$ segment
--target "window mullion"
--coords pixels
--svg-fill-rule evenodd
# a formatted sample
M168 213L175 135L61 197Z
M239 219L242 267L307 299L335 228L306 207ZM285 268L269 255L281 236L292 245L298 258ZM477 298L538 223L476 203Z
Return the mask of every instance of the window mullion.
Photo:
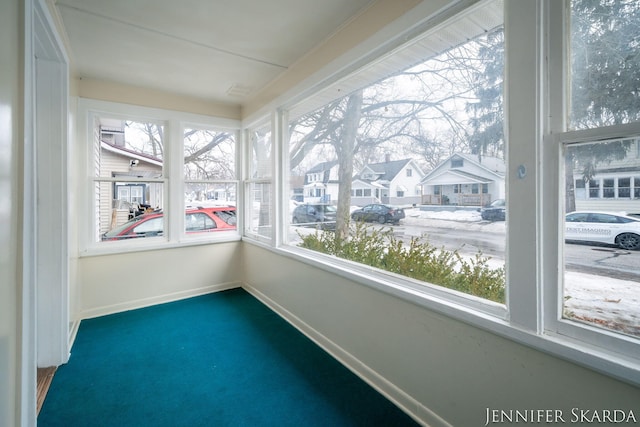
M165 176L169 178L165 183L165 191L167 191L169 202L165 211L166 220L165 225L169 240L178 240L182 234L184 229L184 165L183 148L184 126L177 120L173 119L168 122L167 140L166 149L168 153L165 164Z
M507 137L508 141L507 158L507 193L508 207L507 258L507 300L511 324L536 333L540 333L541 305L540 272L538 268L539 254L539 225L537 213L539 204L539 142L542 136L541 127L541 87L537 82L541 82L541 38L542 18L540 2L505 2L506 76L505 80ZM522 67L523 63L533 64L529 67Z

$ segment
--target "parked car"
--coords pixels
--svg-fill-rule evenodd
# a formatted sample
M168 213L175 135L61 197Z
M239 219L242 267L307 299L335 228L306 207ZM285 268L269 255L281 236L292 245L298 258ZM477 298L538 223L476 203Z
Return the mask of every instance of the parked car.
M324 222L333 223L335 224L337 214L337 210L335 206L327 204L300 204L293 209L292 216L292 224L305 224Z
M217 207L202 207L187 209L185 212L185 229L186 233L197 233L230 230L236 229L236 208L232 206L219 206ZM137 216L123 224L112 229L102 235L102 241L123 240L136 238L160 236L163 234L163 212L159 211L148 213Z
M384 204L370 204L356 210L351 213L351 220L370 222L376 221L382 224L389 222L398 225L401 219L405 218L405 214L404 209Z
M640 218L624 214L618 214L609 212L577 211L566 214L565 219L565 240L586 242L615 245L621 248L631 250L640 250Z
M504 221L506 217L506 204L505 199L496 199L487 206L480 209L480 213L483 220L496 221Z

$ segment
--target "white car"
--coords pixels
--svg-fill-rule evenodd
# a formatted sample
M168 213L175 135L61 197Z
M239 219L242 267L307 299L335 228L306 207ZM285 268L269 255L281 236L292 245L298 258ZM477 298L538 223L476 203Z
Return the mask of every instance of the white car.
M565 240L570 241L579 241L599 243L616 245L624 249L632 250L636 250L640 249L640 218L627 215L608 212L582 211L577 211L566 214L565 221Z

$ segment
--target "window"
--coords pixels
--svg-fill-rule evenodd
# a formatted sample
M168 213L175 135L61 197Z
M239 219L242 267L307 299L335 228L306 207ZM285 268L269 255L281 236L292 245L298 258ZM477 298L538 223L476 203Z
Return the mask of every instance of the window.
M592 198L600 198L600 185L601 181L597 179L590 179L589 182L589 197Z
M275 248L293 256L302 255L306 262L330 265L348 277L469 322L474 322L496 333L620 377L626 374L637 384L640 367L635 361L640 351L637 338L637 307L630 307L629 316L610 323L615 307L628 309L627 298L610 298L601 293L622 276L633 277L632 268L605 271L590 256L637 263L636 251L625 249L635 241L628 233L615 244L609 241L613 227L627 226L635 220L618 215L622 210L640 212L635 200L640 198L640 173L636 166L640 128L633 90L615 91L606 81L623 84L617 76L633 76L637 65L601 78L597 74L609 71L599 56L617 49L599 49L584 55L571 47L568 15L573 7L585 21L596 19L596 25L584 24L585 36L597 36L593 46L585 37L578 42L593 49L606 26L622 25L629 31L638 20L632 2L598 1L550 1L508 2L509 35L502 32L502 2L478 1L459 15L446 18L406 45L376 59L352 74L339 73L327 79L331 83L314 93L306 92L284 104L274 119L281 120L282 135L275 138L276 166L282 163L282 198L322 194L336 206L336 223L329 233L320 233L325 227L306 227L285 208L279 222L291 225L278 230ZM344 251L319 254L336 243L363 243L357 227L381 237L407 238L378 207L397 198L397 189L384 165L388 153L414 161L419 177L441 165L437 179L423 182L418 202L447 205L447 218L463 206L469 216L487 214L487 202L499 200L481 237L465 227L451 228L436 245L444 250L466 248L491 235L494 245L481 248L492 257L476 266L499 292L479 295L468 289L451 287L378 262L397 248L387 241L367 251L350 250L355 246L339 246ZM477 93L446 73L452 59L458 67L466 60L474 57L465 82L483 82ZM430 106L445 98L436 111L420 110L418 101L407 110L394 104L395 96L428 96ZM353 176L370 183L375 200L355 206L356 189L351 187ZM509 150L503 132L502 85L508 86L510 123ZM474 171L459 169L477 158L501 178L475 175ZM315 176L318 165L328 163L336 166L322 177L322 186L306 187L305 177ZM400 223L429 218L421 208L406 208ZM506 58L514 72L503 81L503 37L511 37ZM594 282L594 275L600 284L597 303L587 300L584 286ZM617 9L588 17L592 6ZM485 178L480 196L470 183ZM461 250L461 260L469 261L475 254ZM382 100L386 108L376 114L376 100ZM346 253L366 255L359 258L340 259ZM596 208L606 210L605 216L589 215ZM481 200L482 206L465 206L468 200ZM576 57L596 62L577 65ZM446 114L449 127L442 125L440 113ZM603 89L599 95L591 98L590 89ZM591 86L585 76L599 80L598 85ZM411 118L407 124L389 118ZM589 73L571 68L590 66ZM603 25L610 16L623 17ZM637 44L637 34L625 40ZM626 155L619 148L631 143ZM457 97L456 90L464 90L465 96ZM509 220L509 234L503 216ZM627 61L634 60L628 50Z
M82 250L87 253L93 250L115 252L169 243L176 244L195 239L212 239L237 238L235 219L224 222L212 210L214 205L224 205L227 215L235 215L235 196L237 191L235 151L238 123L234 121L206 118L183 113L83 99L79 103L79 112L87 118L82 127L89 143L82 147L86 154L87 176L91 176L91 185L87 187L86 202L88 215L82 217ZM187 122L208 124L192 126ZM194 225L198 217L200 225ZM199 209L198 215L192 212ZM214 229L217 233L208 233Z
M247 130L247 141L246 154L248 174L245 181L246 214L244 234L251 237L269 241L273 238L273 196L272 192L273 164L273 153L272 133L270 124L266 123ZM292 192L287 199L293 199L297 193L301 190L302 184L292 176L291 181ZM317 189L309 189L305 196L314 196ZM310 180L315 179L315 175L311 175ZM291 209L288 205L287 209Z
M614 198L615 196L615 187L614 182L616 181L612 178L606 178L608 179L603 179L603 197L606 198Z
M166 181L164 170L164 123L160 121L156 122L148 122L123 119L106 115L92 115L93 131L93 169L95 225L92 242L104 241L104 234L126 223L149 209L160 211L164 210L164 188ZM160 228L152 235L157 236L163 235L162 222L158 222ZM138 235L151 236L146 231ZM140 225L144 229L150 225Z
M637 86L635 74L628 72L640 64L637 51L640 34L640 4L636 2L570 0L569 5L569 41L566 52L559 54L565 63L565 83L570 89L567 129L560 129L555 136L559 143L564 180L560 186L560 206L565 215L561 227L563 239L563 273L558 295L561 306L560 313L549 312L547 322L549 328L564 335L575 337L619 353L637 354L640 339L640 309L632 301L636 298L640 277L636 274L625 274L640 261L637 257L640 246L640 222L637 217L624 214L640 212L640 204L631 197L636 180L629 177L640 171L640 162L636 154L637 137L640 132L640 106L631 94ZM555 98L558 106L562 104L561 98ZM560 321L553 320L559 314Z
M630 178L589 179L588 183L590 199L580 199L578 191L566 191L564 197L565 212L580 211L593 211L566 215L564 235L566 242L564 246L564 302L563 318L640 337L640 325L636 320L640 314L640 309L634 304L627 304L635 298L628 290L631 283L640 284L640 278L635 275L624 275L622 271L630 271L638 261L636 252L640 247L640 221L624 215L621 211L640 212L640 204L634 204L629 200L621 204L615 199L628 197L630 193ZM621 170L640 169L639 159L628 155L631 147L630 140L611 139L592 142L566 143L564 151L564 164L575 166L568 176L569 184L584 183L584 179L576 179L575 176L597 169L604 164L609 169L613 164ZM603 252L613 254L612 258L601 256Z
M236 132L232 130L194 127L186 127L184 131L183 149L184 169L184 195L186 208L197 208L226 207L228 212L235 212L237 190L236 171ZM188 216L189 223L185 223L184 230L192 235L197 230L208 231L215 228L215 222L207 228L203 222L196 226L194 223L197 217L202 221L210 215L215 215L213 209L211 212Z
M506 228L503 221L495 225L497 245L485 242L468 247L471 224L451 222L443 233L427 233L428 216L440 213L419 210L422 194L408 189L416 187L415 177L424 175L419 169L429 170L440 164L460 169L464 164L462 156L451 157L451 153L469 154L482 153L504 167L504 154L502 95L504 36L502 25L502 3L498 1L485 2L472 13L465 13L450 19L446 32L452 36L444 42L437 33L429 33L407 46L403 52L365 67L340 83L338 90L330 88L288 109L288 131L289 175L306 174L325 164L336 164L323 188L327 199L337 206L336 229L320 233L293 221L286 237L290 245L346 257L349 261L376 268L379 274L394 273L412 280L412 284L422 289L444 289L464 299L469 295L494 303L504 310L505 284L504 269ZM386 262L385 257L399 256L398 245L411 245L411 236L393 232L393 227L413 219L421 248L438 247L436 253L444 253L437 267L425 260L423 264ZM464 216L470 210L479 223L480 197L456 197L472 191L468 176L457 170L440 178L447 183L434 188L453 204L466 205L457 215ZM376 201L358 199L365 195L362 189L353 187L353 176L369 181L376 190ZM457 272L471 267L475 262L484 285L473 286ZM373 236L380 236L375 249L360 251L353 249L335 250L342 245L354 245ZM486 233L478 232L479 241L486 240ZM392 161L388 153L403 157ZM380 79L370 79L380 73L387 74ZM481 188L476 184L473 191L478 194ZM490 263L485 251L492 252ZM345 90L346 81L353 85Z
M622 198L630 198L631 193L630 190L631 186L630 188L631 179L629 178L618 178L618 184L617 197Z

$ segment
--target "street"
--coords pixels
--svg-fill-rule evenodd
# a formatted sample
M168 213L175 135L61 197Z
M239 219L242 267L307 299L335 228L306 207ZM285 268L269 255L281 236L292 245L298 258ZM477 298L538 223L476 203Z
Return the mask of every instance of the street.
M459 221L424 218L408 215L397 227L390 224L382 225L373 222L369 226L379 228L392 228L395 237L401 239L406 242L415 237L428 240L432 245L450 250L456 250L463 255L473 256L479 251L486 256L491 257L493 265L504 265L506 235L504 222L472 221ZM630 251L611 246L597 245L582 243L565 243L564 250L566 271L571 271L631 281L640 282L640 251ZM311 228L295 227L303 233L310 232ZM291 239L298 240L297 233L292 233Z

